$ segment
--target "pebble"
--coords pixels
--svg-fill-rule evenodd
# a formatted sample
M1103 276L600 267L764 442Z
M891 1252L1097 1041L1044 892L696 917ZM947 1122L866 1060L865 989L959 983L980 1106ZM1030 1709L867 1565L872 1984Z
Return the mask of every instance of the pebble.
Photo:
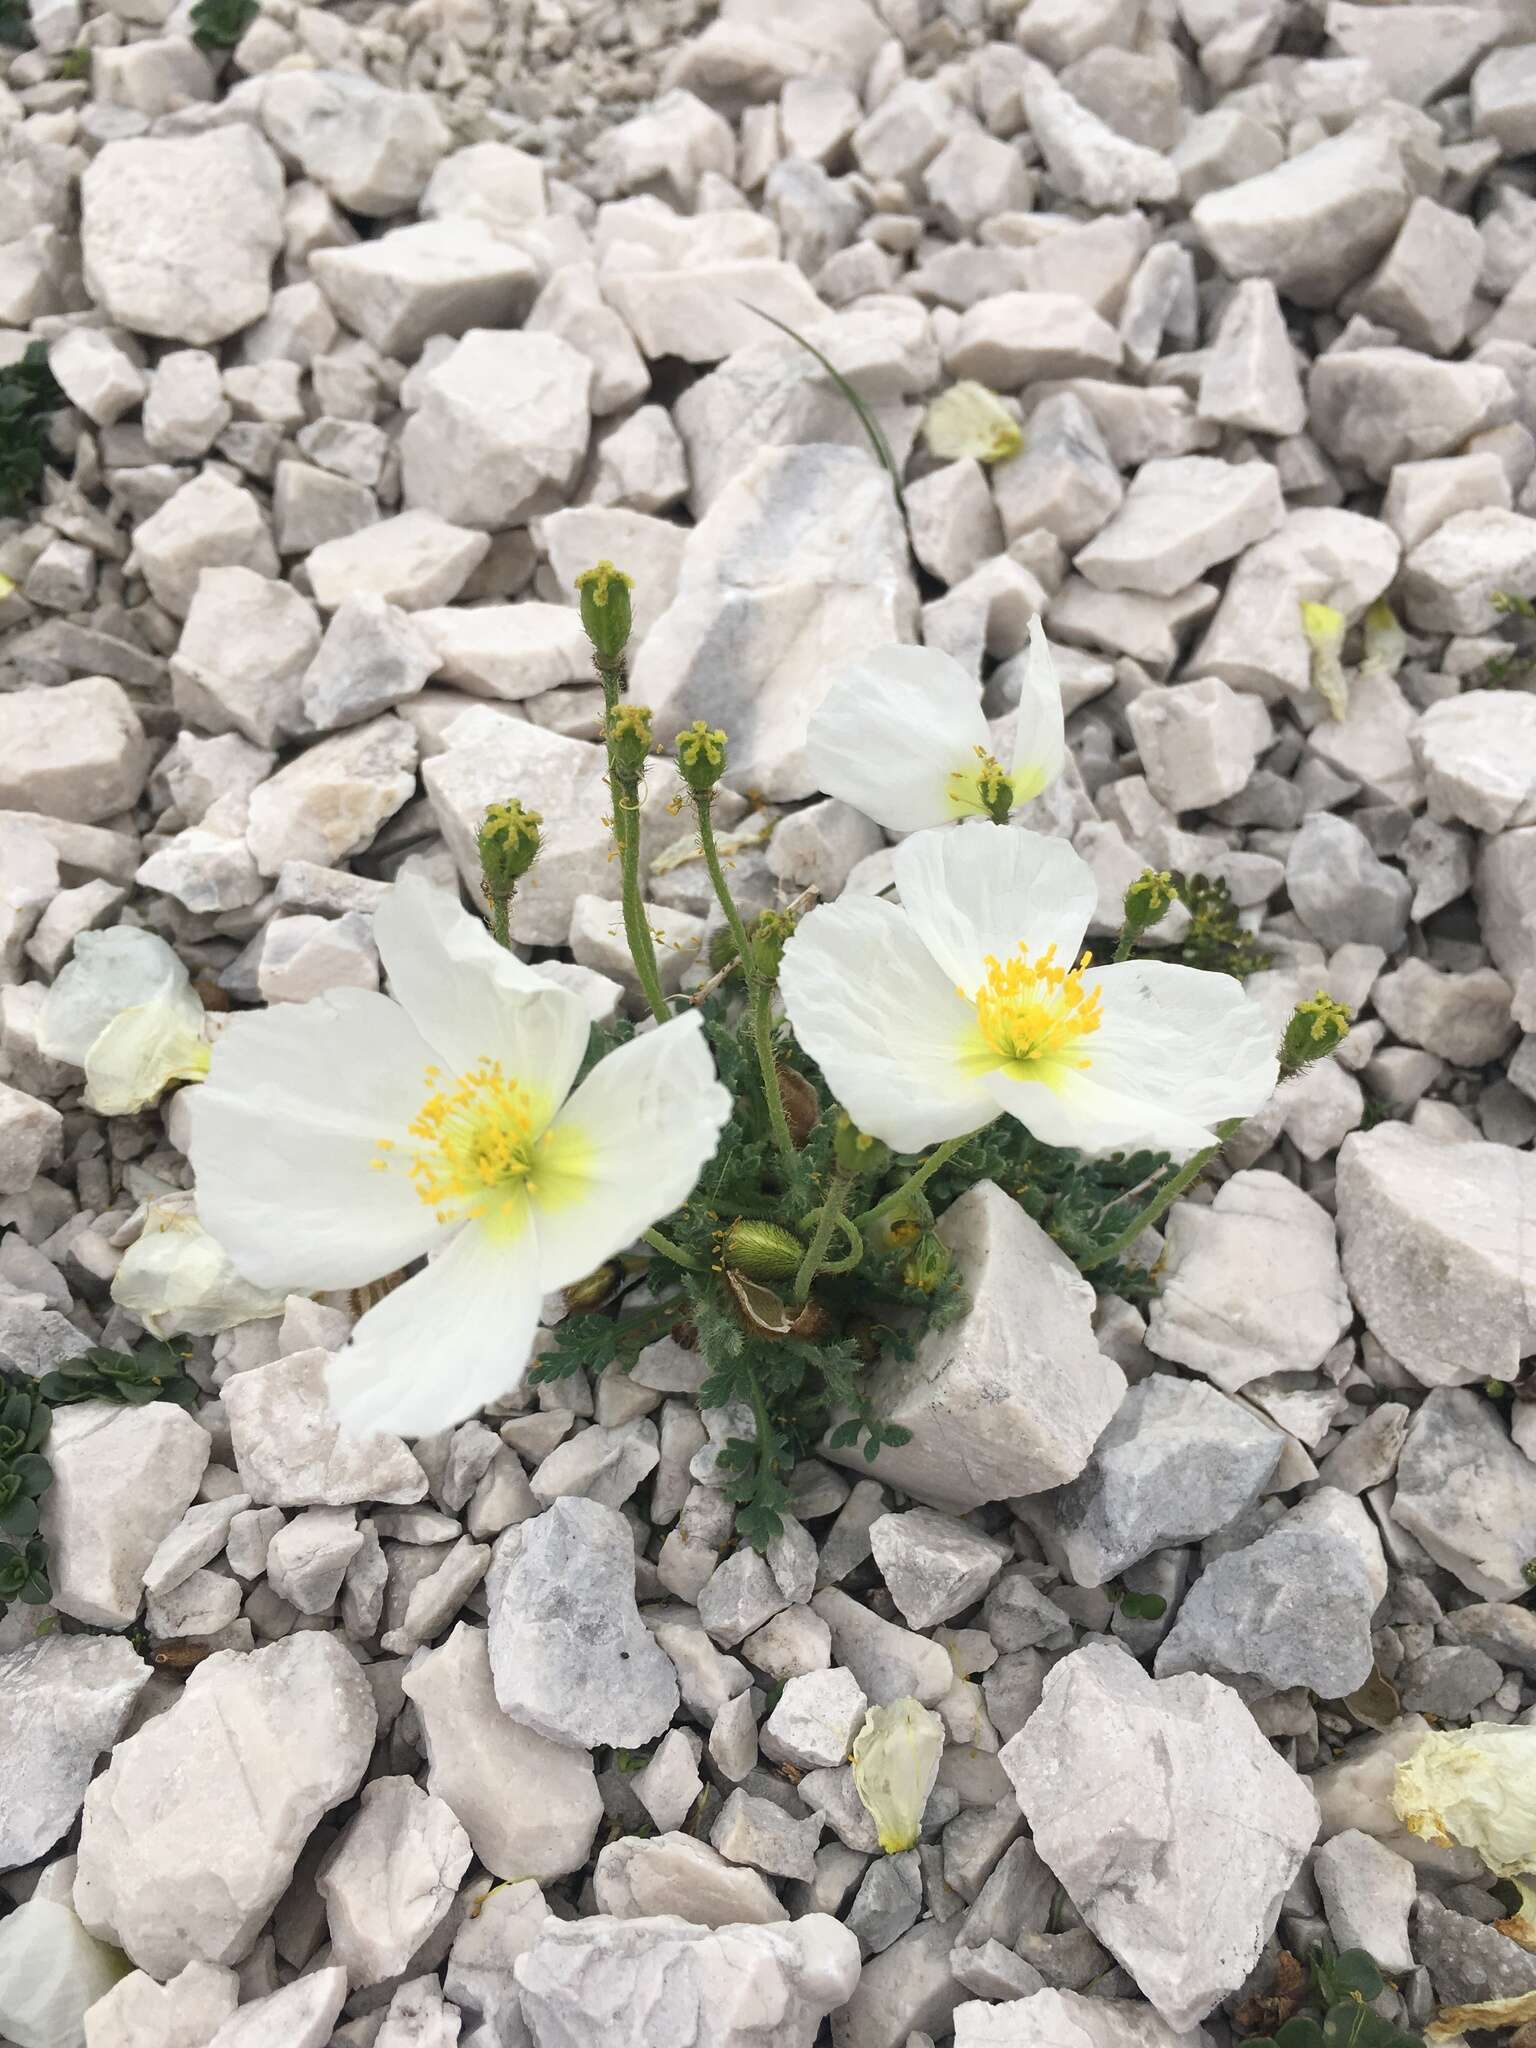
M51 1635L0 1654L0 1717L5 1765L0 1775L0 1861L8 1870L34 1861L73 1828L98 1756L116 1743L151 1672L123 1638Z
M343 1830L315 1883L325 1901L333 1957L355 1990L398 1976L451 1908L457 1885L471 1859L470 1839L444 1800L417 1787L409 1777L374 1777L363 1789L359 1809Z

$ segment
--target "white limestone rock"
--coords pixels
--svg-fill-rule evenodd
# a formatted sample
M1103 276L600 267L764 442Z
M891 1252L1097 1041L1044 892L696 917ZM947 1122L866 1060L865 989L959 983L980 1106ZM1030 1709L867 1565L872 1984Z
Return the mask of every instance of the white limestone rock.
M100 1399L56 1410L46 1450L54 1481L41 1499L41 1534L49 1546L53 1604L60 1612L99 1628L120 1629L132 1623L140 1604L145 1574L162 1540L177 1525L196 1494L212 1449L208 1433L183 1410L163 1401L132 1409Z
M143 400L147 384L143 369L108 332L98 328L78 327L66 331L53 341L48 352L49 369L70 403L79 408L95 424L105 426L114 423Z
M1409 1914L1417 1895L1418 1881L1414 1865L1359 1829L1344 1829L1318 1848L1312 1868L1335 1943L1341 1951L1363 1948L1384 1972L1405 1972L1416 1965L1409 1934Z
M200 457L207 452L232 419L233 409L225 396L216 353L206 349L179 349L161 355L150 377L141 420L145 441L151 453L165 461Z
M998 2004L969 2001L955 2009L955 2048L1210 2048L1211 2036L1201 2027L1173 2029L1151 2008L1136 2001L1048 1988Z
M347 1995L347 1973L340 1966L321 1967L274 1991L247 2001L219 2028L207 2048L280 2048L326 2048Z
M1235 288L1213 336L1199 388L1198 403L1201 417L1270 436L1298 435L1307 422L1307 404L1301 386L1296 359L1274 284L1267 278L1251 278Z
M1006 291L983 299L963 313L945 352L945 365L955 377L973 379L993 390L1009 391L1047 379L1113 376L1122 361L1122 344L1113 327L1082 299L1064 292Z
M713 363L762 339L764 324L753 307L801 331L826 318L827 310L800 269L790 263L763 258L739 260L701 260L686 268L607 270L602 277L603 290L611 306L624 318L645 358L676 357L688 363Z
M1134 1385L1101 1436L1086 1467L1075 1481L1034 1503L1075 1584L1101 1586L1135 1563L1166 1547L1198 1541L1226 1527L1257 1500L1276 1471L1283 1439L1246 1405L1196 1381L1156 1371Z
M414 614L413 626L436 655L436 672L443 681L471 694L512 702L591 678L591 650L575 606L524 599L514 604L438 607Z
M1409 625L1423 632L1479 633L1491 630L1501 617L1492 601L1494 593L1522 592L1536 576L1536 519L1494 506L1454 513L1412 549L1405 562L1402 583L1404 607Z
M1483 262L1483 241L1473 220L1424 196L1415 197L1394 244L1358 298L1359 313L1394 330L1406 345L1440 355L1451 354L1464 339Z
M590 1759L576 1749L551 1742L502 1711L495 1698L485 1631L460 1622L441 1646L416 1658L403 1678L404 1693L417 1704L428 1762L428 1789L447 1802L467 1831L478 1859L504 1881L528 1875L544 1883L582 1868L604 1812Z
M0 696L0 807L88 824L130 809L142 793L151 756L142 725L130 699L118 683L107 676L88 676L44 687L24 687Z
M291 1878L300 1853L321 1815L356 1791L370 1758L377 1720L371 1689L338 1635L302 1631L252 1653L218 1652L193 1671L173 1704L115 1750L108 1770L87 1791L75 1888L75 1908L90 1931L117 1944L147 1973L164 1980L195 1960L229 1964L243 1959ZM242 1786L242 1798L231 1799L231 1784Z
M837 1589L829 1587L817 1593L811 1603L814 1613L829 1627L834 1661L852 1673L873 1706L883 1706L908 1696L929 1707L939 1704L955 1680L953 1667L941 1644L893 1623Z
M402 493L406 509L424 509L463 526L500 531L562 501L585 458L591 423L589 359L554 334L472 329L417 381L417 402L401 437Z
M1536 697L1517 690L1480 689L1433 703L1419 719L1412 737L1415 751L1423 765L1431 816L1439 821L1458 820L1487 833L1536 824Z
M537 522L537 542L548 557L548 566L559 597L574 613L577 603L576 576L602 559L612 560L636 579L631 596L633 628L630 649L632 659L650 630L676 596L688 531L672 522L631 510L584 504L564 507Z
M267 580L277 576L279 565L271 534L256 498L217 469L207 468L180 487L134 533L134 557L157 603L176 618L187 618L203 574L210 569L236 566Z
M895 1605L910 1628L924 1631L977 1604L1011 1555L1005 1547L964 1521L921 1507L882 1515L869 1525L870 1548Z
M574 1922L545 1921L538 1942L517 1961L515 1974L535 2048L646 2048L650 2042L680 2043L691 2037L709 2048L811 2048L823 2018L849 1998L860 1974L856 1937L827 1915L811 1914L784 1928L738 1926L703 1930L669 1914L641 1921L591 1917Z
M634 1597L634 1549L627 1524L617 1511L589 1498L565 1497L500 1540L487 1588L490 1657L497 1699L504 1711L553 1742L589 1748L599 1745L638 1747L666 1730L678 1705L677 1674L640 1619Z
M1311 934L1329 950L1352 942L1373 945L1390 955L1403 945L1414 888L1404 874L1379 858L1358 826L1348 819L1327 811L1310 815L1292 841L1286 856L1286 885L1293 909Z
M58 1162L63 1150L63 1119L58 1110L19 1089L0 1082L0 1193L25 1195L45 1166Z
M234 1970L194 1960L162 1986L143 1971L132 1971L87 2009L84 2038L85 2048L205 2048L235 2011L239 1996L239 1980Z
M825 1450L824 1456L876 1476L930 1506L962 1513L987 1501L1040 1492L1077 1476L1125 1392L1124 1375L1099 1349L1091 1328L1093 1293L1068 1259L1012 1199L993 1183L984 1181L953 1204L936 1226L963 1279L971 1307L960 1321L922 1338L912 1359L884 1366L871 1394L880 1419L912 1430L912 1441L898 1448L883 1447L870 1467L860 1449Z
M591 367L590 410L600 418L621 410L649 392L651 378L626 322L605 300L594 264L564 263L550 276L524 323L524 333L546 332L586 358ZM666 419L662 408L646 408ZM684 474L677 495L687 485Z
M1452 454L1473 434L1513 418L1516 394L1506 374L1492 363L1444 362L1408 349L1370 346L1330 351L1316 359L1308 380L1311 435L1329 455L1360 467L1375 481L1384 482L1396 464Z
M375 218L409 211L420 198L429 179L453 139L429 93L393 91L351 71L294 69L272 71L262 80L258 119L270 142L298 169L348 211Z
M1095 211L1120 211L1142 203L1166 204L1178 196L1179 175L1163 154L1124 137L1069 93L1042 63L1031 61L1024 67L1020 83L1024 112L1053 182L1064 195Z
M421 613L414 617L375 594L345 598L334 611L317 652L301 676L300 703L304 721L316 731L327 732L359 722L417 695L439 666L440 655L426 636Z
M489 551L490 536L447 522L431 512L413 510L322 543L309 555L306 566L317 603L325 610L333 611L349 599L371 596L409 612L450 604Z
M1525 1591L1524 1566L1536 1552L1536 1464L1511 1440L1495 1407L1464 1387L1441 1386L1433 1390L1412 1416L1398 1463L1390 1515L1435 1559L1483 1601L1514 1601Z
M139 1694L152 1673L124 1638L51 1634L0 1655L0 1866L10 1871L38 1858L73 1827L98 1755L116 1742Z
M316 1880L316 1889L325 1901L333 1962L345 1968L350 1986L362 1988L402 1974L413 1956L452 1908L458 1883L472 1858L470 1839L444 1800L418 1787L408 1776L373 1778L363 1789L359 1810L346 1826Z
M268 144L246 123L236 121L195 134L107 141L94 156L81 181L81 248L86 289L112 320L137 333L205 345L223 340L262 317L271 301L271 264L283 245L281 165Z
M1396 969L1375 979L1371 999L1375 1013L1401 1043L1418 1046L1461 1067L1477 1067L1501 1058L1519 1032L1511 1018L1511 985L1493 968L1478 968L1465 973L1441 972L1417 957L1409 957Z
M1241 694L1213 675L1163 688L1148 688L1130 702L1126 714L1148 785L1156 798L1174 812L1208 808L1246 789L1259 754L1269 747L1274 736L1268 711L1259 699Z
M663 1911L701 1928L778 1924L789 1916L765 1878L755 1870L727 1862L713 1847L687 1834L675 1832L649 1837L621 1837L603 1847L596 1860L593 1877L594 1896L600 1912L626 1920L646 1919Z
M1526 1031L1536 1031L1536 917L1531 916L1531 905L1536 899L1536 828L1509 829L1482 844L1473 881L1483 939L1496 965L1515 989L1512 1013Z
M311 253L310 268L338 319L385 355L408 360L433 336L457 337L472 329L513 326L531 304L538 275L536 264L520 249L495 237L471 220L448 217L395 228L376 239L341 247L318 247Z
M1212 1678L1191 1674L1156 1682L1124 1651L1103 1642L1087 1644L1056 1666L1047 1678L1040 1707L1001 1753L1041 1857L1065 1886L1075 1907L1172 2029L1190 2028L1243 1981L1258 1958L1319 1829L1318 1805L1308 1787L1270 1749L1238 1694Z
M249 1495L238 1493L194 1504L158 1546L144 1574L145 1591L152 1595L165 1594L221 1553L236 1516L250 1510Z
M1273 534L1284 519L1284 506L1275 470L1267 461L1231 464L1198 455L1144 463L1131 484L1119 511L1076 558L1076 570L1098 589L1139 591L1171 598L1193 583L1208 569Z
M793 1677L785 1682L778 1701L759 1733L763 1753L776 1762L792 1764L802 1771L840 1767L847 1759L864 1720L868 1702L853 1673L843 1669L827 1669Z
M1275 1172L1253 1169L1233 1174L1207 1207L1183 1200L1168 1214L1162 1288L1153 1303L1146 1336L1148 1349L1198 1372L1228 1393L1269 1374L1315 1370L1353 1320L1330 1216L1296 1185Z
M287 860L305 860L320 866L338 866L369 846L381 827L415 793L417 742L412 728L398 716L386 715L313 744L251 793L247 840L262 875L275 876Z
M427 1491L427 1476L400 1438L379 1433L344 1434L330 1412L324 1377L330 1353L313 1347L234 1375L223 1386L223 1403L242 1486L256 1504L287 1507L348 1506L366 1502L406 1504L422 1500Z
M202 731L217 734L238 733L259 747L269 748L302 728L304 680L321 647L320 626L314 607L288 584L246 566L211 566L198 574L171 669L175 707L182 718Z
M1536 1162L1528 1152L1480 1141L1442 1143L1397 1122L1348 1136L1339 1152L1337 1209L1345 1278L1356 1306L1376 1339L1422 1383L1433 1387L1470 1385L1492 1377L1513 1377L1536 1342L1536 1274L1522 1245L1521 1220L1536 1199Z

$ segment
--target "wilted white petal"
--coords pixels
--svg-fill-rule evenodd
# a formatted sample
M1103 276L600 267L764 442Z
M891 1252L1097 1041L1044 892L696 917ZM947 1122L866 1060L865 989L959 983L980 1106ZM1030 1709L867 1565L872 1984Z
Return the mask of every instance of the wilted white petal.
M945 1745L945 1729L940 1717L909 1696L869 1710L851 1753L854 1784L860 1800L876 1824L882 1850L890 1855L914 1848L919 1836L924 1810L935 1781Z
M0 2037L20 2048L84 2048L84 2013L135 1967L121 1951L91 1937L71 1907L55 1900L31 1899L0 1922Z
M141 1237L128 1248L112 1282L112 1299L136 1316L155 1336L214 1334L282 1311L287 1291L265 1291L240 1276L225 1250L199 1222L192 1195L175 1195L149 1203Z
M894 644L853 660L839 670L808 726L808 751L819 786L827 794L848 803L891 831L911 832L948 823L968 807L955 801L953 776L973 776L990 745L979 682L954 659L938 650Z
M95 1038L84 1059L86 1105L103 1115L127 1115L154 1104L174 1080L200 1080L208 1071L212 1052L203 1034L203 1006L189 986L169 995L120 1011Z
M731 1096L717 1081L698 1012L689 1011L632 1040L600 1061L569 1099L536 1150L528 1198L538 1242L541 1289L548 1292L583 1276L689 1198L731 1112Z
M187 968L166 942L148 931L126 925L99 932L82 932L76 939L72 959L61 969L40 1008L37 1033L39 1049L48 1056L82 1067L93 1042L120 1011L173 997L190 984Z
M1391 1804L1409 1831L1441 1846L1461 1846L1475 1850L1491 1870L1506 1878L1536 1870L1536 1727L1523 1724L1475 1723L1465 1728L1433 1731L1396 1770Z
M976 381L962 379L933 401L927 409L923 429L929 452L941 461L970 457L988 463L1005 460L1019 452L1023 438L1019 423L997 395Z
M1342 652L1346 631L1346 619L1340 611L1321 602L1305 601L1301 605L1303 631L1310 650L1310 675L1312 686L1323 699L1335 720L1344 720L1349 704L1349 685L1342 661Z
M333 1414L350 1434L384 1431L408 1437L433 1434L462 1421L520 1384L528 1366L541 1298L536 1242L530 1230L508 1239L472 1226L463 1227L423 1270L393 1290L360 1319L347 1346L327 1365L326 1380Z
M1065 756L1064 715L1061 692L1054 659L1038 615L1030 623L1030 647L1018 706L1013 763L1010 772L1015 806L1033 800L1060 774Z
M985 980L991 959L1006 963L1022 952L1038 957L1054 947L1060 965L1073 961L1097 900L1097 886L1088 865L1062 841L1009 826L973 822L958 831L920 833L900 844L894 855L896 883L902 906L923 942L954 986L971 997Z
M927 952L903 911L878 899L845 897L806 916L784 951L779 987L798 1043L818 1061L833 1093L860 1129L905 1153L979 1127L998 1111L976 1069L977 1014Z

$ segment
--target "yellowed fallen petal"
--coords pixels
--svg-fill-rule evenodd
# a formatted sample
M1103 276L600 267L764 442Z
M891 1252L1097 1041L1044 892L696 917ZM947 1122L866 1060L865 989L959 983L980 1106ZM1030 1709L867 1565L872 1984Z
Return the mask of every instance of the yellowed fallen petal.
M962 379L929 405L922 430L930 453L943 460L971 457L985 463L999 462L1018 453L1023 441L1022 430L1011 412L995 394L977 382Z
M1473 1848L1494 1873L1511 1877L1536 1870L1536 1727L1519 1724L1478 1723L1464 1729L1432 1731L1395 1772L1392 1807L1408 1830L1433 1843Z
M1365 617L1363 655L1360 667L1360 673L1377 673L1394 678L1407 652L1407 636L1390 605L1382 598L1371 606Z
M13 579L0 571L0 602L4 602L14 593L17 587Z
M1526 1993L1514 1997L1443 2008L1439 2011L1426 2030L1426 2040L1432 2043L1442 2043L1460 2039L1468 2030L1514 2028L1529 2020L1536 2020L1536 1993Z
M212 1051L202 1034L203 1014L200 1002L190 989L182 989L173 996L128 1008L118 1013L94 1039L85 1057L86 1104L103 1115L127 1115L154 1104L174 1080L201 1080L208 1071Z
M1348 709L1348 682L1342 665L1342 650L1346 628L1343 614L1331 606L1316 602L1304 601L1301 606L1303 630L1311 651L1311 681L1336 720L1343 721Z
M154 1336L214 1334L282 1311L287 1294L264 1291L238 1275L222 1246L199 1224L192 1195L173 1195L147 1204L142 1234L126 1252L111 1285L112 1299L137 1316Z
M888 1855L911 1849L918 1840L924 1809L936 1777L945 1742L945 1729L940 1717L910 1697L870 1709L851 1753L856 1793L876 1825L881 1848Z

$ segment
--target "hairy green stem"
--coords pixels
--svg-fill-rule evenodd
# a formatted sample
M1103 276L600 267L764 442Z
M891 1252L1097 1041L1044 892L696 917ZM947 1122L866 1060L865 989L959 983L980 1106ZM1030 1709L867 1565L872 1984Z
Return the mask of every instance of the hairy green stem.
M655 1228L650 1228L641 1233L643 1241L672 1262L687 1270L694 1271L703 1270L700 1262Z
M1128 926L1122 932L1113 957L1113 962L1117 964L1126 961L1130 956L1133 949L1136 936Z
M744 924L728 885L719 856L712 820L712 792L696 793L695 800L700 846L707 872L739 955L743 973L751 984L756 981L751 944Z
M873 1223L899 1207L906 1197L920 1189L976 1132L968 1131L942 1143L924 1159L910 1176L872 1208L862 1213L856 1220L859 1227L865 1230Z
M839 1224L851 1184L850 1177L842 1173L833 1173L826 1200L815 1213L816 1219L812 1237L798 1271L794 1286L794 1300L800 1304L806 1301L817 1273L824 1265L834 1232Z
M795 1157L795 1146L790 1132L779 1086L776 1060L774 1055L772 1010L773 984L754 977L749 984L753 1037L769 1121L776 1147L785 1163L792 1163Z
M666 1022L672 1014L661 985L650 927L642 900L639 872L640 834L638 781L624 781L610 773L614 805L614 831L620 855L623 920L628 944L645 999L658 1022Z
M1145 1229L1156 1223L1166 1210L1193 1182L1226 1142L1240 1127L1244 1118L1231 1118L1218 1125L1218 1143L1193 1155L1124 1229L1107 1245L1080 1263L1080 1270L1085 1272L1118 1258Z
M488 892L493 938L498 945L510 951L512 943L509 926L509 916L512 897L512 891Z

